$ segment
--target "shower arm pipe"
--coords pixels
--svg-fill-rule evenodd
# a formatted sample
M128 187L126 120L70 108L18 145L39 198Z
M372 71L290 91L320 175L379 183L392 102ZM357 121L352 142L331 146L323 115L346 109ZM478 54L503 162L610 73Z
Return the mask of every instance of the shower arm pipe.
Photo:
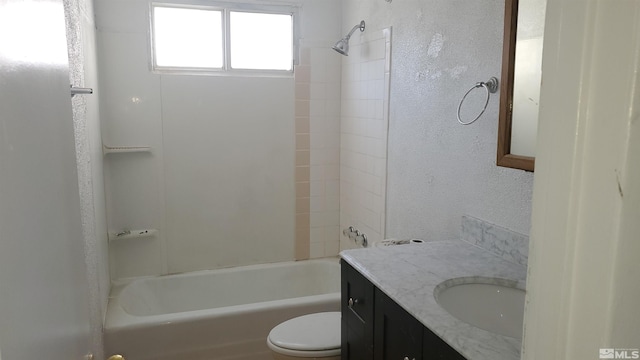
M351 30L345 37L344 39L348 41L355 31L359 28L362 33L365 29L365 22L363 19L359 24L355 25Z

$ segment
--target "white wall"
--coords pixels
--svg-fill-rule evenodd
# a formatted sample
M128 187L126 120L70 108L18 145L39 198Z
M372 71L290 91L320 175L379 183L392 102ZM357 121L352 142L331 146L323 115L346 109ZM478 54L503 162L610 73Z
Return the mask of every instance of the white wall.
M103 139L107 146L151 146L151 153L119 154L107 155L105 169L109 230L114 233L127 229L158 229L158 236L130 241L114 241L110 242L111 274L114 279L135 276L161 274L276 261L293 260L296 213L294 174L296 163L294 105L296 93L293 78L196 76L154 73L150 72L148 24L149 1L97 1L96 6L100 60ZM333 43L339 30L329 25L339 22L338 1L303 1L301 11L301 34L303 44ZM309 99L307 107L312 124L322 124L327 118L328 99ZM333 226L335 246L328 248L329 255L337 254L337 213L335 224L322 223L322 228ZM337 160L320 155L320 167L332 162L337 169ZM310 232L310 208L306 213L306 233ZM314 256L325 256L325 247L314 252ZM325 61L321 73L317 67L316 76L327 73ZM339 69L334 66L331 74L339 78ZM307 250L311 238L306 235Z
M456 109L464 93L477 82L486 81L492 76L500 77L504 4L501 0L481 1L445 0L396 1L389 3L383 1L347 0L344 4L343 27L351 26L363 18L371 28L393 27L387 193L386 236L398 238L415 237L429 239L446 239L459 237L461 215L467 214L524 234L529 233L533 174L495 166L498 117L498 96L493 96L483 117L471 126L460 126L456 119ZM482 92L470 96L469 110L482 105Z
M42 359L83 359L90 351L89 296L83 237L74 135L69 86L69 73L63 4L61 0L23 2L2 0L0 4L0 154L0 350L3 360Z
M73 96L72 103L79 190L84 242L85 258L87 269L86 275L89 282L89 294L92 352L97 359L103 358L102 331L110 287L108 264L108 250L106 220L106 207L104 190L103 159L98 104L99 83L98 85L94 14L92 1L64 0L67 28L67 40L69 55L70 81L74 86L94 88L94 95Z
M640 3L633 1L602 1L580 2L568 0L549 1L545 29L539 134L536 167L531 240L523 345L523 359L576 359L599 358L599 348L640 349L640 312L637 300L640 296L640 264L637 259L640 249L638 220L640 216L640 138L638 116L640 108L639 86L640 50Z

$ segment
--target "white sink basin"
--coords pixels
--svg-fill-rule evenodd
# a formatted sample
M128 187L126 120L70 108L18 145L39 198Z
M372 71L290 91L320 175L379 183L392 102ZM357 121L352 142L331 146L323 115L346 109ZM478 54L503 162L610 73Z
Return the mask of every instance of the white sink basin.
M518 283L510 280L476 277L460 278L447 280L436 287L434 295L439 305L456 318L474 326L494 333L519 339L522 337L525 291L516 287Z

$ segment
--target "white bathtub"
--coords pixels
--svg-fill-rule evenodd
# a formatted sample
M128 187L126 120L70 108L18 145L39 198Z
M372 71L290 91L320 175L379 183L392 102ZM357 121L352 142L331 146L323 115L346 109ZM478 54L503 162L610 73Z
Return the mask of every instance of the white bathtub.
M105 328L105 355L122 354L128 360L166 360L170 359L193 360L248 360L271 359L266 343L268 332L282 321L305 314L323 311L339 311L340 287L340 267L336 259L258 265L139 279L113 287L108 307Z

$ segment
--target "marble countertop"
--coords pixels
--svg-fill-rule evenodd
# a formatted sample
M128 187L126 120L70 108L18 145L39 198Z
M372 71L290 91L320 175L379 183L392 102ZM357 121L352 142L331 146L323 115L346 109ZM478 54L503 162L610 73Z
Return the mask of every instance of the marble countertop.
M521 340L492 333L472 326L455 318L438 305L433 294L435 287L442 282L452 278L476 276L491 277L516 280L519 288L524 288L526 273L526 267L505 260L488 251L460 240L431 241L421 245L402 245L362 249L345 250L340 253L342 258L360 272L376 286L428 328L469 360L513 360L520 359Z

